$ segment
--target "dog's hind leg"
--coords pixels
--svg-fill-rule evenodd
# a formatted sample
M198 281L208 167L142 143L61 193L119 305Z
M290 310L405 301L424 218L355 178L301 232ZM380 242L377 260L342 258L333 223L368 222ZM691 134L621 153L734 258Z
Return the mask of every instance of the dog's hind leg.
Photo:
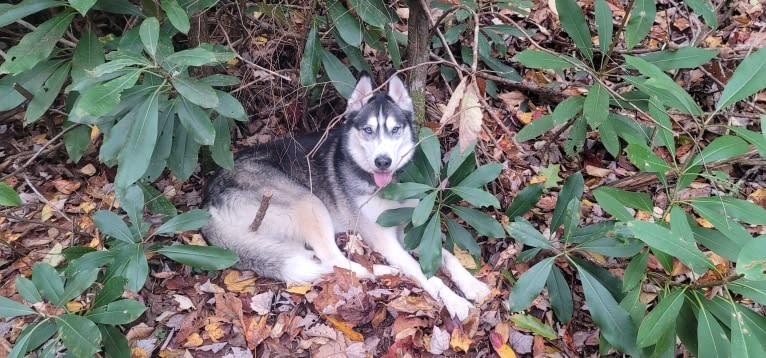
M361 278L373 278L372 274L365 268L359 264L346 258L335 242L335 232L332 218L324 204L313 194L308 193L292 205L292 211L291 216L294 218L296 235L303 238L306 244L311 247L315 255L323 264L329 267L335 266L352 270Z

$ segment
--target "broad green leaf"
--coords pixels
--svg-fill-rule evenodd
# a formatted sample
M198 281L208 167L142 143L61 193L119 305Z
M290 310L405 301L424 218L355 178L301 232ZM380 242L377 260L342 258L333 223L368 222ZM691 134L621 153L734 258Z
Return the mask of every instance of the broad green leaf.
M605 0L595 0L595 15L597 32L598 36L599 46L603 56L607 52L613 37L613 15L611 10Z
M68 0L69 4L78 11L81 15L85 16L89 9L90 9L96 4L97 0Z
M42 297L46 300L52 303L59 302L64 292L64 286L63 281L59 274L50 264L41 262L35 264L32 268L32 281Z
M145 19L140 25L139 34L145 50L153 57L155 56L157 50L160 27L159 21L154 17L150 17Z
M341 96L347 99L350 98L356 83L356 81L346 65L342 62L334 55L324 48L319 49L323 66L333 85Z
M636 288L642 281L646 273L649 255L648 251L645 251L632 258L625 270L623 281L623 286L622 288L623 292L627 292Z
M483 56L483 53L480 57L483 63L498 75L512 81L517 82L521 82L522 78L514 68L504 63L500 60L488 54ZM466 61L467 64L471 62Z
M739 65L731 78L727 83L721 96L716 104L716 109L719 110L760 91L766 87L766 48L760 48L747 56Z
M743 312L735 306L730 325L731 331L731 357L765 357L766 353L764 350L763 344L753 332L752 327L745 321Z
M390 209L385 211L379 215L376 222L380 225L384 227L390 227L399 226L403 225L407 223L411 220L414 208L408 207L404 207L400 208Z
M718 321L705 307L699 307L697 315L697 328L698 348L699 358L707 358L728 357L731 350L729 339Z
M91 308L95 308L103 306L112 302L121 297L124 291L125 286L127 283L127 278L120 276L116 276L109 278L98 292L92 301Z
M386 24L386 41L389 53L392 60L392 64L395 69L400 69L401 65L401 56L398 43L396 39L395 31L392 26Z
M721 232L717 230L700 227L695 222L691 229L694 233L695 240L717 254L731 261L736 261L738 255L740 250L749 239L743 241L740 245L732 240Z
M596 83L591 86L587 96L586 96L583 107L583 116L587 121L591 128L596 129L603 123L606 121L609 113L609 95L606 89L600 83Z
M715 196L713 197L701 197L693 199L690 204L696 208L702 206L718 210L724 216L728 217L754 225L766 225L766 209L763 208L749 201L728 196Z
M630 221L634 217L624 208L627 207L640 210L647 212L652 212L653 208L653 203L649 195L645 193L631 192L611 187L600 187L592 192L594 196L601 207L617 219L623 221Z
M751 144L755 146L759 154L762 158L766 158L766 135L753 131L744 128L732 126L728 126L727 128L733 131L740 137L744 139ZM763 118L761 123L764 123Z
M55 318L58 329L59 336L70 353L78 357L88 357L92 356L101 349L101 336L97 327L91 320L75 314L65 314Z
M682 239L680 236L657 224L643 221L632 221L627 223L627 227L632 231L637 238L646 243L651 247L666 253L671 253L682 262L692 269L696 273L704 273L709 268L713 268L712 264L696 245L695 242Z
M126 358L131 356L131 349L125 336L117 327L109 325L98 325L98 327L102 337L104 350L107 356L111 358Z
M52 53L57 42L63 35L66 31L75 15L73 11L64 11L41 24L33 31L25 35L17 45L9 49L5 55L5 60L0 66L0 74L18 74L27 70L31 69L41 61L47 58Z
M551 340L555 340L558 336L552 327L544 323L539 319L531 315L523 314L514 314L511 316L511 320L516 327L526 330L528 330L535 335L544 337Z
M477 256L481 254L481 250L472 234L466 230L463 226L458 224L453 220L449 218L446 218L447 230L447 238L459 246L461 249L469 251L470 255Z
M518 220L508 224L507 229L509 235L512 238L523 243L528 246L544 248L549 249L553 249L551 242L541 233L525 220Z
M577 48L585 58L592 62L593 57L591 35L583 12L575 0L556 0L555 5L559 14L561 25L566 32L573 40Z
M573 198L567 205L564 211L564 216L562 224L563 226L563 232L562 236L564 243L568 243L568 242L571 237L576 231L580 221L581 215L580 211L581 211L579 199Z
M72 78L72 82L78 82L87 76L87 71L91 70L104 63L104 49L96 34L92 29L89 28L81 34L78 42L73 54L72 63L72 69L71 74Z
M42 10L56 6L63 5L63 1L45 0L24 0L17 4L13 5L9 3L5 4L0 4L0 27L4 27L18 20Z
M428 219L431 215L435 202L438 191L434 190L423 198L414 209L412 216L412 225L416 227L424 224ZM440 216L437 212L435 216Z
M42 297L32 281L20 275L16 277L15 284L16 289L23 298L28 302L32 304L37 303L42 301Z
M162 8L165 12L170 22L176 29L185 34L187 34L190 28L190 24L189 17L184 9L180 6L176 0L162 0L160 4Z
M66 277L70 280L79 276L87 276L90 271L109 265L113 262L115 258L113 252L106 250L101 250L99 251L90 251L73 260L69 263L64 271ZM69 281L67 285L68 287L71 283Z
M585 97L581 96L572 96L558 104L551 115L553 121L553 125L555 126L564 124L579 114L583 111L583 106L585 101Z
M626 45L628 49L632 48L642 41L650 31L656 15L656 5L654 0L636 0L626 27L625 32Z
M171 80L175 89L187 100L192 103L204 108L216 108L219 104L219 100L215 90L210 86L200 81L191 78L178 76Z
M521 275L514 285L509 296L509 304L511 312L517 312L526 309L540 293L545 285L547 278L550 274L551 269L555 261L555 257L549 257L534 265L527 271Z
M709 165L715 162L723 161L744 154L749 150L749 146L745 141L738 137L734 136L720 136L703 149L701 153L695 156L686 166L686 168L691 168L700 165Z
M656 66L639 57L624 55L627 66L638 69L640 73L649 78L644 81L638 81L636 77L626 76L625 80L635 85L648 94L657 96L660 100L668 106L693 115L701 115L702 111L697 103L686 91L664 72ZM640 0L644 2L649 0Z
M196 142L202 145L213 145L215 140L215 128L212 121L210 119L210 114L199 106L185 99L181 99L177 107L178 113L178 117L181 123Z
M766 280L766 236L762 236L748 242L741 250L737 259L737 264L736 269L737 273L744 275L745 279L756 281L762 281Z
M418 197L426 192L435 189L428 185L412 182L404 182L402 183L392 183L385 187L382 191L384 197L391 200L403 200Z
M684 301L684 289L675 289L669 294L662 298L642 322L638 330L637 343L638 347L647 347L657 343L667 331L673 327L683 305Z
M64 144L70 159L75 163L79 162L82 156L90 145L91 141L90 135L91 133L91 127L81 124L76 124L69 122L65 125L73 125L77 127L64 134Z
M604 338L613 346L623 352L635 356L638 350L636 346L636 330L627 311L619 305L615 299L596 277L585 268L575 261L572 261L578 269L586 301L590 312L593 319L598 325Z
M183 125L174 125L174 138L167 164L173 173L178 179L183 181L189 178L198 164L197 160L200 146L188 132Z
M420 141L420 148L425 156L433 171L438 172L441 167L441 152L438 138L429 127L424 127L419 130L418 136Z
M333 25L338 28L338 32L344 41L354 47L359 47L362 42L362 35L361 26L357 20L347 8L340 2L336 0L332 0L327 6L329 15L333 22Z
M547 279L546 284L551 305L554 312L559 321L566 324L572 318L573 312L573 299L569 285L559 268L554 265Z
M24 117L24 124L28 125L38 120L48 109L53 103L58 96L60 91L63 86L64 82L68 79L71 66L71 63L66 63L57 69L39 90L33 93L34 97L28 104Z
M762 280L757 281L745 279L743 278L730 283L727 286L730 290L734 292L750 299L757 303L762 305L766 304L766 281Z
M134 243L134 238L130 230L123 220L118 216L110 211L100 210L93 215L92 220L100 231L115 239L128 243Z
M516 195L511 204L506 211L506 216L513 221L517 216L521 216L535 206L541 197L543 188L542 184L536 183L525 188Z
M165 246L157 250L157 252L177 262L196 268L210 271L217 270L221 270L229 267L236 263L239 259L237 255L233 252L224 248L209 246L181 245L175 245L173 246Z
M672 129L673 129L670 117L665 110L664 106L658 98L654 96L650 98L649 105L649 113L656 124L655 129L661 142L670 152L674 158L676 155L676 151L675 142Z
M78 274L71 278L67 279L63 292L58 302L54 301L52 303L57 306L62 307L69 301L81 295L86 290L91 287L97 278L100 268L94 268L92 269L78 272Z
M99 307L89 311L85 316L88 319L96 323L114 325L123 324L127 324L135 320L146 310L146 307L140 302L130 299L121 299Z
M33 309L25 305L5 297L0 297L0 318L9 318L26 315L33 314L37 313Z
M609 114L607 112L607 119L599 125L599 136L602 143L609 153L611 155L616 158L620 156L620 147L619 134L615 128L614 122L608 120Z
M522 142L536 138L539 136L555 127L555 124L552 116L548 115L544 115L526 125L519 131L515 137L517 141Z
M134 69L123 75L103 83L100 83L85 90L77 100L72 111L69 119L75 122L82 122L77 118L83 118L88 116L92 116L96 117L105 115L111 112L120 104L122 92L127 89L133 87L137 81L141 73L139 69Z
M316 77L319 71L320 57L319 49L321 45L319 41L316 24L313 24L306 40L306 44L304 48L303 55L300 61L300 81L302 86L310 86L316 83Z
M36 349L51 338L56 332L56 325L51 318L47 318L47 319L27 325L16 340L12 351L7 356L7 358L21 358L25 357L25 353Z
M211 150L211 155L216 163L223 168L230 169L234 166L233 154L230 148L231 144L231 135L229 127L230 125L230 119L223 117L218 117L214 120L213 124L215 128L215 140Z
M476 167L475 154L475 142L468 145L470 146L463 151L459 146L455 146L451 151L447 165L447 174L450 181L459 183L474 171Z
M710 60L718 55L718 51L714 49L709 49L689 47L683 47L675 50L658 51L639 56L642 59L656 66L661 70L666 71L676 69L689 69L698 67L709 62Z
M453 212L463 219L479 233L486 236L494 238L500 238L504 237L504 232L503 228L495 219L484 213L474 209L456 206L457 207L452 207Z
M718 25L717 17L713 5L707 0L683 0L692 10L703 18L705 23L713 29L717 29Z
M137 185L131 185L122 191L118 191L117 196L119 202L123 210L127 213L130 220L134 225L139 223L142 221L144 212L144 200L143 193Z
M578 172L568 177L563 187L559 193L551 222L551 231L556 230L562 223L568 203L573 199L579 200L582 196L584 188L584 180L581 173Z
M115 180L115 185L122 188L131 185L143 176L149 166L151 157L158 137L158 106L159 96L158 92L153 92L141 105L131 112L134 116L130 130L127 135L127 140L118 157L119 164Z
M223 91L215 90L218 97L219 102L218 106L214 109L216 112L225 117L231 118L240 121L247 121L247 115L242 105L238 100L228 93Z
M747 244L753 236L731 217L731 213L729 209L719 197L712 197L710 198L699 198L692 201L689 204L698 214L710 222L717 230L728 238L735 248L736 253Z
M567 155L573 157L577 155L582 149L585 143L587 128L587 121L580 117L576 117L574 122L570 129L568 137L564 144L564 150Z
M495 180L503 170L502 165L498 163L488 163L477 168L470 174L456 185L456 187L471 188L479 188Z
M240 79L235 76L220 74L214 74L207 77L199 78L199 82L200 81L213 87L228 87L237 85L241 83Z
M640 170L644 172L653 172L663 176L665 172L666 172L672 168L667 162L655 154L646 146L637 144L629 144L625 149L629 160Z
M166 222L157 229L154 234L156 235L169 234L198 229L206 224L211 217L207 210L193 209L176 216Z
M498 208L500 204L496 197L488 192L481 189L473 188L472 187L457 186L448 189L457 195L467 202L476 207L484 207L488 206Z
M0 206L19 206L22 202L18 193L16 193L14 189L10 186L0 181Z
M218 59L216 55L213 51L200 47L184 50L172 54L165 58L165 62L177 66L200 66L217 63Z
M546 52L532 49L526 49L518 54L513 58L517 61L521 63L527 68L544 69L553 69L555 70L574 67L576 66L566 60L565 60L563 56L555 56Z
M418 249L419 261L424 274L428 277L435 275L441 265L442 255L441 228L440 230L441 224L440 216L438 213L432 216L425 227Z
M422 225L417 227L411 227L407 231L406 229L403 241L403 245L406 250L414 250L420 245L426 225Z
M351 6L362 20L366 23L381 29L388 23L393 22L386 6L381 0L350 0L349 2Z

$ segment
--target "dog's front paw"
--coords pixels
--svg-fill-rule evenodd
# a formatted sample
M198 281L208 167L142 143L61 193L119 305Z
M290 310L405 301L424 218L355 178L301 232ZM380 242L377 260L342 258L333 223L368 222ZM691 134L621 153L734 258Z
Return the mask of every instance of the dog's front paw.
M469 314L469 310L474 306L472 304L462 297L458 295L450 289L445 287L439 291L439 297L445 306L452 317L456 317L461 321L467 318Z
M459 286L465 297L469 300L473 302L480 303L490 295L492 291L488 285L484 283L473 277L470 278L472 279Z

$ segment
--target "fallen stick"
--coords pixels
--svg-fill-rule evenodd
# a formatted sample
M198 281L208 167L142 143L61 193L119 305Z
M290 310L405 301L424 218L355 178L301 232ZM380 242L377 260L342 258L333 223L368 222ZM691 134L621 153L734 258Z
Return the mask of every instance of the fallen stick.
M255 217L253 221L250 226L250 231L256 232L263 220L265 216L266 211L268 208L270 200L273 194L270 190L264 193L259 207Z

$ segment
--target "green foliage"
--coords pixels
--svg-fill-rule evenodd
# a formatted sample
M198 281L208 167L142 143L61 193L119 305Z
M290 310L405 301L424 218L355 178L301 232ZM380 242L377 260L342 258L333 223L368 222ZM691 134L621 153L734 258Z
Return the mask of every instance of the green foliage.
M3 111L26 103L14 86L21 86L34 96L26 105L24 124L35 122L45 114L59 95L65 83L71 82L64 90L72 101L66 124L69 129L63 140L71 159L77 162L90 144L89 135L91 126L97 126L104 132L105 138L98 157L109 166L117 165L116 187L125 188L144 178L156 178L167 165L180 180L188 178L196 165L196 158L201 145L213 146L214 159L220 166L231 167L229 119L242 120L246 118L242 105L231 96L214 88L234 85L239 81L215 81L221 78L197 78L191 75L195 66L222 66L235 55L221 46L204 44L196 48L175 51L171 40L178 32L187 33L190 27L189 17L206 4L184 2L182 6L175 0L163 0L159 8L141 13L139 7L111 7L93 0L72 0L68 2L37 0L27 0L15 5L8 5L0 18L0 26L6 26L24 17L49 8L60 7L59 13L24 35L18 44L7 51L6 61L0 65L0 86L10 93L0 104ZM71 23L80 17L97 18L89 15L95 11L138 14L144 20L111 42L99 39L89 25L74 35L79 38L73 49L66 49L68 41L62 38ZM214 126L212 119L225 124Z
M497 178L501 171L501 166L495 163L483 165L477 168L472 147L461 153L459 147L452 149L447 166L442 165L439 141L430 129L424 127L420 132L421 144L417 147L413 161L404 168L401 182L388 185L382 192L383 197L394 200L420 199L415 207L388 210L382 213L377 220L378 224L385 226L405 226L405 248L418 250L421 267L426 275L431 276L440 268L442 241L442 223L446 223L447 248L451 250L454 244L476 256L481 253L473 235L456 221L461 219L480 235L499 238L504 237L503 228L492 216L467 206L499 208L500 204L497 199L482 187Z
M150 224L143 221L145 191L134 185L129 187L119 195L121 205L130 219L128 224L117 214L107 211L99 211L93 215L93 221L106 238L106 250L98 251L81 247L72 247L63 252L68 262L59 270L46 263L38 263L33 266L31 280L21 277L16 279L16 289L26 303L20 303L0 296L0 317L35 316L32 322L17 339L13 352L8 356L19 357L39 348L50 339L54 339L46 347L62 345L74 356L92 356L103 349L108 356L124 356L130 352L126 339L118 326L131 323L140 317L147 308L136 300L121 298L125 288L137 292L143 287L148 275L147 254L155 252L180 263L204 270L218 270L231 266L239 259L232 251L216 247L156 244L147 241L157 235L166 235L181 231L196 229L206 224L210 216L206 211L194 210L174 216L152 232ZM68 312L67 303L85 294L94 296L82 312ZM39 312L30 306L44 302L63 309L64 313L56 316Z

